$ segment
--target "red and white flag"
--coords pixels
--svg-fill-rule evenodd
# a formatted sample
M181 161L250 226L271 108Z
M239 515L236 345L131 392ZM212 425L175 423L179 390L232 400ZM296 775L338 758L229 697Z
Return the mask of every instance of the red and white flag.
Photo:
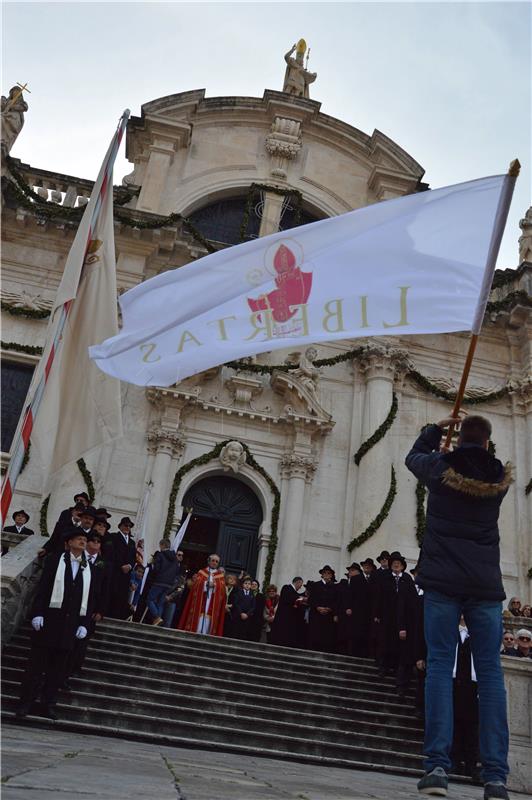
M5 519L23 459L30 441L40 455L44 478L43 492L47 492L54 478L61 468L95 447L120 436L122 431L119 381L102 373L88 356L88 346L118 334L116 294L116 278L113 217L113 164L130 114L125 111L107 152L66 261L49 323L44 353L33 377L22 418L15 436L9 467L2 488L2 518Z

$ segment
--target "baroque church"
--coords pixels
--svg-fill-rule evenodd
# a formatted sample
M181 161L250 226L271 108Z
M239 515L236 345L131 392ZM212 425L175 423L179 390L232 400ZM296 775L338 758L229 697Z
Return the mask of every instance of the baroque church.
M232 366L222 365L167 388L122 385L124 436L79 460L47 498L41 495L43 467L31 449L16 489L11 509L22 507L31 515L31 528L46 535L76 490L85 489L112 513L113 529L122 516L136 517L145 498L147 549L152 553L162 535L170 535L191 508L194 512L182 545L189 567L204 565L207 554L218 551L227 570L248 572L280 585L298 574L312 580L325 562L342 574L347 563L398 548L414 566L424 531L426 491L404 467L404 458L423 424L448 416L470 339L466 332L432 336L406 335L339 341L296 352L275 351ZM201 88L147 101L127 125L126 152L132 170L114 190L117 285L120 293L162 272L180 267L218 249L410 193L430 190L421 165L382 131L367 133L322 112L320 102L309 97L316 76L304 65L304 40L287 53L283 91L266 90L261 97L207 97ZM8 155L28 107L20 96L1 112L7 114L2 143L3 224L2 229L2 468L9 462L12 440L31 377L42 350L52 302L77 225L92 188L92 181L57 173ZM515 480L500 515L502 566L506 592L530 602L532 479L530 299L532 280L532 211L521 220L520 262L496 274L463 407L488 416L493 422L493 445L500 460L514 464ZM64 425L84 424L74 418Z

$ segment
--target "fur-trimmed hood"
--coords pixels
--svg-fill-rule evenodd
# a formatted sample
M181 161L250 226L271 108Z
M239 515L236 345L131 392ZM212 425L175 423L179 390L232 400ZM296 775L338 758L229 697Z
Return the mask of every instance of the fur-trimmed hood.
M464 494L477 497L494 497L506 491L513 480L512 471L512 466L509 462L505 465L499 460L482 448L478 447L461 447L443 456L443 462L449 465L442 475L443 484Z

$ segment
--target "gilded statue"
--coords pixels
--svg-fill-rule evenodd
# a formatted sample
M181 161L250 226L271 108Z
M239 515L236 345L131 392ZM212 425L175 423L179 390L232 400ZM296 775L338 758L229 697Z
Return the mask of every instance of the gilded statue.
M283 88L283 92L287 93L294 96L309 98L309 84L316 80L317 74L309 72L305 67L304 62L304 58L307 47L304 39L300 39L298 43L293 45L289 52L286 53L284 57L287 64ZM293 55L294 51L296 54L294 59Z

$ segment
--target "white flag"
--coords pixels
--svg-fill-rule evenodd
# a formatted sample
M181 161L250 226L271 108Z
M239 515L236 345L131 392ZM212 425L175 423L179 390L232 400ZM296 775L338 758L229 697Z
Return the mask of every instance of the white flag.
M118 381L103 374L88 356L88 347L97 340L101 341L118 333L117 315L115 255L113 216L112 168L109 175L109 152L117 145L115 136L104 162L66 261L62 280L58 290L54 307L56 316L61 313L62 304L71 299L73 304L66 321L61 343L55 356L40 408L31 437L32 445L37 448L46 471L44 493L48 491L54 477L63 466L79 458L88 451L122 434L120 385ZM101 204L93 230L94 209ZM108 189L102 197L102 187L107 183Z
M370 336L437 333L470 330L477 311L499 204L506 175L500 175L378 203L352 212L228 248L139 284L120 298L124 325L119 335L89 349L91 356L103 371L134 384L168 386L191 375L237 358L302 344Z
M192 512L189 512L185 520L176 533L171 545L171 549L176 553L180 546L185 534L192 516Z

